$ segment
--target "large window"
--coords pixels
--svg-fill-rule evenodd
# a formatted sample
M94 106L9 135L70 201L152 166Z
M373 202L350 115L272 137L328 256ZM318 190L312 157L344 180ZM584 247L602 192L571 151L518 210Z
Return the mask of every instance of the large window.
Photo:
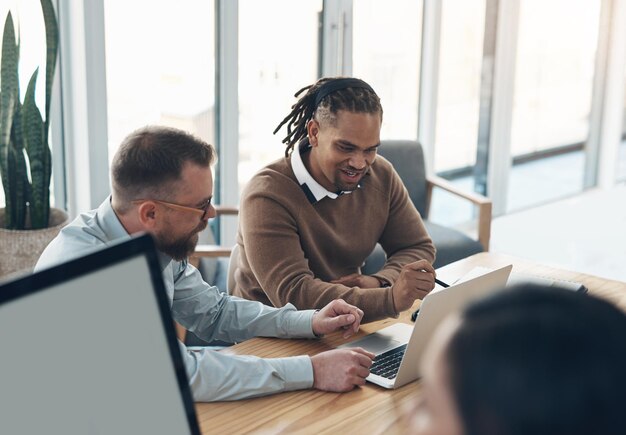
M294 93L301 88L314 82L317 78L318 58L318 14L323 6L321 0L273 0L267 1L239 0L239 152L238 173L240 191L245 184L260 168L284 155L285 145L281 143L285 129L273 136L272 131L288 113L295 102Z
M566 0L553 0L549 2L538 0L524 0L520 5L519 35L512 132L512 154L516 156L563 145L581 143L587 139L595 57L598 40L600 1L573 2Z
M384 114L381 137L389 139L415 139L417 135L419 73L422 27L422 3L411 0L392 0L383 2L376 0L359 0L353 4L353 75L363 79L371 84L381 98Z
M511 138L511 153L514 160L522 161L531 159L528 163L515 165L510 178L508 210L517 209L561 197L581 191L583 187L584 167L583 145L588 135L595 60L598 41L599 19L601 1L572 2L567 0L555 0L548 2L540 0L526 0L520 3L519 33L515 79L514 99ZM531 160L538 153L544 156L545 161ZM552 151L552 155L566 151L570 152L551 157L545 151Z
M442 0L424 16L424 1L402 0L255 0L221 1L228 23L217 26L217 0L133 0L103 0L104 17L95 17L77 7L75 14L61 18L61 29L75 42L84 34L86 44L68 44L61 56L66 72L84 71L83 54L70 51L100 44L98 32L85 32L85 25L104 22L106 54L107 101L90 101L90 107L106 109L108 118L95 120L95 127L78 121L75 134L67 133L66 138L76 138L77 147L84 146L82 127L92 133L107 124L109 160L126 134L147 124L166 124L188 130L216 144L216 101L220 108L221 163L218 183L237 169L238 181L225 180L216 193L231 202L256 171L284 155L283 130L273 136L274 127L290 112L296 90L317 80L319 71L332 71L333 61L372 84L381 97L385 113L381 135L385 139L417 137L420 70L438 73L427 86L436 87L436 108L421 120L429 168L467 189L473 189L473 171L477 157L479 113L481 99L498 102L498 114L512 115L511 130L499 121L498 147L510 147L511 170L489 176L502 181L499 192L490 184L497 213L526 207L581 191L585 168L596 150L587 148L597 47L602 0L574 2L568 0L501 2L482 0ZM43 58L43 51L30 45L29 33L42 31L38 0L8 0L0 3L1 20L10 6L22 16L22 74L27 75ZM486 42L510 47L511 64L505 55L494 60L516 68L496 70L495 83L513 86L513 104L508 93L491 96L488 79L481 83L482 66L488 74L491 53L483 54L486 15L488 31L495 31L492 11L499 9L498 23L516 23L519 29L502 30ZM320 15L325 6L330 17L337 11L343 14L343 45L334 53L320 51L338 33L321 26ZM451 210L446 199L436 199L432 213L443 215L443 223L465 222L472 217L471 207ZM73 114L82 112L69 106L85 94L80 75L64 74L69 90L64 99ZM439 60L437 65L422 65L422 34L424 17L428 28L428 54ZM618 180L626 180L626 142L620 149ZM220 46L230 47L223 53L217 53L216 37L218 28L225 39ZM508 160L508 152L487 155L500 168L508 168L493 156ZM65 157L74 163L77 159L73 140ZM220 92L216 91L217 66L227 71L219 80ZM87 162L104 172L103 158ZM82 196L81 192L70 192L69 197Z
M215 1L199 0L188 0L181 2L162 0L105 0L105 26L109 159L113 156L122 139L133 130L148 124L159 124L180 128L193 133L213 144L215 136L214 118L215 104Z
M434 166L434 171L439 172L473 166L476 160L476 152L478 131L480 86L485 18L485 0L445 0L442 4L442 15L438 88Z

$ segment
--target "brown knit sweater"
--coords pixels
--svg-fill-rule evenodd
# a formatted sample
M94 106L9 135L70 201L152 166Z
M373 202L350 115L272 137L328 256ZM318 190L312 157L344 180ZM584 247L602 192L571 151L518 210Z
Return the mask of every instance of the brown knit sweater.
M341 298L365 311L364 321L371 321L387 317L396 317L391 289L349 287L328 282L357 271L379 241L388 257L386 264L375 276L393 284L398 277L402 266L419 259L434 261L435 248L402 182L390 163L379 155L360 183L361 188L334 199L326 198L311 204L292 171L290 158L283 158L269 165L254 176L247 185L241 197L239 230L237 240L240 256L235 274L234 295L280 307L290 302L300 309L321 308L334 299Z

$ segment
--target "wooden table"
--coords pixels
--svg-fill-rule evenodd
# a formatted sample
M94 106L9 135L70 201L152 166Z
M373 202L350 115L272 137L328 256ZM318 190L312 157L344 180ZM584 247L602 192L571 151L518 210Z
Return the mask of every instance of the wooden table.
M203 434L250 433L284 433L393 434L408 433L408 422L405 411L419 394L420 382L413 382L396 390L388 390L369 383L348 393L330 393L313 390L304 390L233 402L197 403L196 408L199 423ZM579 281L586 285L591 293L611 300L626 310L626 283L601 278L574 272L538 265L528 261L500 254L481 253L448 265L438 270L438 278L450 284L477 266L492 268L513 264L513 271L546 277ZM245 354L263 357L280 357L305 354L312 355L331 349L345 341L337 332L319 340L288 340L261 338L252 339L221 351L232 354ZM389 319L362 325L359 336L373 332L398 321L410 323L410 311L406 311L397 319Z

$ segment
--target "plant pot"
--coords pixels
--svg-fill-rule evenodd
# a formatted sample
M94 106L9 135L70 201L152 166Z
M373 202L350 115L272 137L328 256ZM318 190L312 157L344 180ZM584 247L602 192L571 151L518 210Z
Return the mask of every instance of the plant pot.
M45 248L50 242L69 221L69 216L65 211L54 208L50 209L49 228L33 230L11 230L3 228L5 220L5 209L0 207L0 277L20 273L28 273L33 269L41 254Z

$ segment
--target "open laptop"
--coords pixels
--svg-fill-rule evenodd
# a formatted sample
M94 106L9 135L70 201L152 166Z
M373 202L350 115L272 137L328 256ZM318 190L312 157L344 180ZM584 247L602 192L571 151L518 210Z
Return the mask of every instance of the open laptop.
M200 434L194 406L175 333L157 254L151 236L144 235L122 242L75 260L0 285L0 434L60 433L65 434Z
M403 323L397 323L355 341L337 347L342 348L361 347L377 355L369 375L366 380L386 388L398 388L418 378L421 358L430 338L438 325L448 314L457 311L472 301L487 295L497 290L504 288L513 266L509 265L446 288L440 288L433 291L424 298L414 325Z

